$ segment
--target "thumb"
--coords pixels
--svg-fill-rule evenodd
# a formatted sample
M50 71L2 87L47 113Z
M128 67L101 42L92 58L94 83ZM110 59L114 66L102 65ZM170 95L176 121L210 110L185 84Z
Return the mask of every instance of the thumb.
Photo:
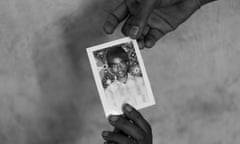
M136 39L140 37L141 37L143 31L149 17L154 8L154 7L156 0L141 0L139 5L138 5L136 13L133 14L129 19L130 28L128 34L131 38Z

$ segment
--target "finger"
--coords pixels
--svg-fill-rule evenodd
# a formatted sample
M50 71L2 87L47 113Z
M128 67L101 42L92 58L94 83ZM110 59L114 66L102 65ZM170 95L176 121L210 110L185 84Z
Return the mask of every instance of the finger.
M139 48L140 49L144 49L144 40L143 35L141 38L137 40Z
M127 19L122 28L122 32L125 36L129 36L129 34L128 33L131 27L131 23L130 23L129 19Z
M118 133L123 135L126 136L127 136L124 132L119 129L115 127L113 131L114 133Z
M128 136L124 134L120 129L116 128L114 128L113 131L113 133L118 133L122 135L126 136ZM104 144L117 144L117 142L111 141L105 141Z
M128 8L128 10L131 16L132 15L136 15L138 11L138 9L140 2L137 0L125 0ZM132 22L131 18L128 18L124 24L122 28L122 32L125 36L129 36L129 32L131 27L131 22L132 24L131 20Z
M110 143L114 142L115 143L128 144L132 144L137 143L132 139L131 139L126 136L120 134L107 131L103 131L102 134L103 139L107 140L106 141Z
M145 37L144 40L144 46L148 48L152 48L159 39L164 36L164 33L157 29L153 29L155 28L151 29Z
M129 136L130 136L136 139L136 140L140 140L144 139L144 134L142 130L134 124L132 123L128 120L124 118L117 116L110 116L109 120L110 122L110 124L119 129Z
M149 16L153 10L154 9L154 5L156 0L142 0L139 5L137 9L138 11L137 13L133 15L129 18L131 22L131 28L128 33L131 38L135 39L139 38L142 34L142 32Z
M131 22L129 18L124 24L122 28L122 32L125 36L129 36L129 34L128 31L129 33L131 26ZM148 25L145 25L144 30L143 28L142 36L138 39L141 39L149 32L150 28Z
M138 39L137 38L138 45L140 50L144 49L145 45L144 47L144 36L148 33L150 28L148 27L150 26L145 26L141 37Z
M150 27L146 25L144 28L142 36L143 34L143 36L147 35L150 29Z
M113 132L117 133L121 132L120 129L116 128L114 128Z
M172 19L167 17L172 16L173 18L173 14L176 18L178 15L178 13L174 12L178 10L176 10L176 6L172 6L174 7L162 8L161 11L154 11L149 17L148 22L151 26L151 28L155 28L158 29L165 34L171 31L175 30L178 25L174 20L175 19ZM173 10L168 10L171 9Z
M140 50L144 49L144 36L147 35L150 29L150 27L146 25L144 28L142 35L139 39L137 39L138 44L139 48L140 49L142 49ZM128 36L127 32L128 32L131 27L128 23L127 21L122 28L122 33L126 36Z
M123 107L124 114L131 120L140 128L147 133L151 133L151 127L150 125L137 110L128 104L124 104Z
M138 8L140 4L140 1L142 0L125 0L129 11L131 15L136 15L138 12Z
M111 12L108 17L103 27L104 31L108 34L112 34L118 25L128 16L128 12L127 5L126 6L125 2L122 2L119 6L115 7L117 8Z

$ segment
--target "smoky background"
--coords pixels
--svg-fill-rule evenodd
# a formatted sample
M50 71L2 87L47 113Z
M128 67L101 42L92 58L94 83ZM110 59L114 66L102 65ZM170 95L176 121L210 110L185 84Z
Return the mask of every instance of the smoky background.
M101 133L102 129L111 129L104 116L87 57L85 48L122 37L119 28L114 35L107 36L102 32L102 26L109 11L120 1L102 0L50 0L0 0L0 144L67 144L102 143ZM193 15L188 21L159 41L153 49L141 51L157 103L157 105L141 111L153 126L154 143L179 143L190 144L207 143L212 144L231 143L235 144L239 143L239 107L240 47L239 38L240 34L239 1L235 0L221 1L205 6Z

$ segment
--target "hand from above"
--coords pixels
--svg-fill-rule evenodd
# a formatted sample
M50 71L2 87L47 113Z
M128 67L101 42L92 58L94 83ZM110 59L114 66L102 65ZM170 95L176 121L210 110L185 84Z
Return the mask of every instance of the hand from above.
M120 116L113 115L109 117L109 121L110 123L115 129L113 132L109 131L103 131L102 134L103 138L106 140L105 144L152 144L152 132L151 127L149 124L137 110L132 107L128 104L124 104L123 109L124 115L120 115Z
M174 30L182 23L187 19L198 9L204 4L214 0L125 0L117 6L109 15L103 27L105 32L109 34L112 34L116 28L122 21L126 20L122 28L123 35L139 40L138 41L140 48L146 47L149 48L153 47L156 42L162 37L169 32Z

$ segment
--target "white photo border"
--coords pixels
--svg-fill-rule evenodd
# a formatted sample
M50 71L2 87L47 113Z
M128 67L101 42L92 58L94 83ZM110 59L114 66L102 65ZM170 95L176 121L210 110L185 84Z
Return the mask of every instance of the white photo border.
M132 39L128 37L124 38L123 38L109 42L95 46L87 48L87 55L88 55L91 67L95 81L100 97L106 117L108 117L111 113L109 110L108 106L107 101L105 98L105 92L102 83L99 73L97 69L96 61L94 56L94 52L102 49L109 48L114 46L132 42L134 50L135 50L140 67L143 77L146 89L147 89L147 96L149 100L149 101L143 104L139 107L135 107L136 109L140 109L151 106L156 104L153 94L150 82L149 81L145 66L139 49L137 41Z

